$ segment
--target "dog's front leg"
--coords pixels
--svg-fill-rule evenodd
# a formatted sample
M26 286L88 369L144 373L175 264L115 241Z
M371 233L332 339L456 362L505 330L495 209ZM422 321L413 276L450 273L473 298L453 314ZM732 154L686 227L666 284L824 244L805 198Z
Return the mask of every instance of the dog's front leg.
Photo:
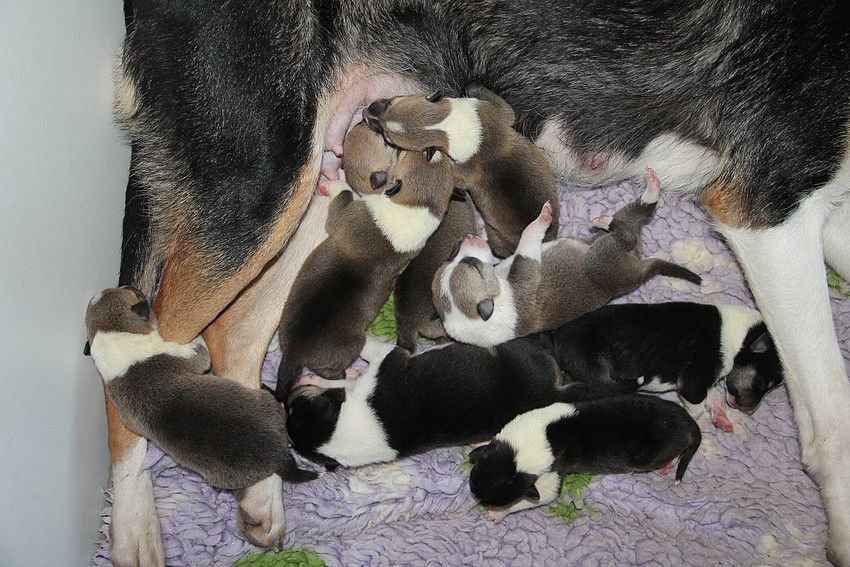
M147 450L147 440L130 431L121 420L109 397L108 392L104 389L108 427L108 439L112 468L112 518L110 526L111 549L110 554L112 563L119 567L158 567L166 565L158 517L155 509L152 480L148 471L141 468Z
M262 365L270 341L278 325L285 302L294 280L306 257L326 235L324 230L330 198L318 197L313 199L297 230L280 256L262 272L258 278L205 330L203 335L212 356L212 369L216 375L233 379L250 388L259 388ZM276 546L285 532L281 477L273 475L236 494L239 501L237 524L246 538L257 546L270 547Z
M743 267L751 288L779 351L786 373L786 380L799 429L803 463L819 483L829 522L828 554L831 560L842 565L850 565L850 387L834 329L825 274L821 232L829 211L829 202L821 189L803 202L792 216L778 226L756 230L721 226L721 231L729 242Z
M844 199L840 207L830 215L823 230L823 248L826 261L845 281L850 282L850 195Z

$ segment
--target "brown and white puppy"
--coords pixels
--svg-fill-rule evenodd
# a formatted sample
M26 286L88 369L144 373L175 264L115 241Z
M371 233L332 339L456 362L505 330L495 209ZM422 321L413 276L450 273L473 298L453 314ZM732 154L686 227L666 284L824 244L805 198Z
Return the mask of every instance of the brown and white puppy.
M227 489L242 489L274 474L295 482L314 479L317 473L299 469L290 452L283 408L266 392L247 388L235 382L209 374L210 358L202 339L186 345L164 340L159 334L157 319L143 295L136 289L126 286L104 290L90 301L85 318L88 340L86 352L90 353L106 387L109 396L123 422L133 431L153 441L182 465L199 473L211 485Z
M513 128L515 117L512 108L502 99L482 86L474 85L467 89L469 97L461 98L444 97L437 92L429 96L412 95L374 101L362 114L369 126L382 134L391 145L410 150L438 149L452 158L457 186L469 192L484 221L491 248L497 257L506 257L514 252L524 227L535 218L544 202L553 203L553 215L556 221L546 230L545 241L557 238L558 199L551 163L543 151Z
M276 390L278 400L285 400L294 379L305 365L324 378L341 378L363 348L366 337L365 330L388 296L396 279L412 260L425 246L428 239L438 227L446 211L453 191L452 174L448 161L418 152L401 152L389 169L385 191L365 196L355 202L350 191L340 190L340 184L331 184L332 190L338 193L331 204L327 224L329 235L308 257L300 270L284 308L278 332L282 355Z
M370 129L365 123L361 122L357 124L349 131L344 140L342 165L345 176L345 181L357 194L362 195L380 192L386 183L389 169L398 154L398 150L388 145L381 135Z
M431 284L437 271L450 255L460 239L466 234L478 234L478 227L475 216L475 209L470 199L452 197L442 222L419 254L410 263L396 281L393 291L397 337L397 345L411 352L415 349L418 334L430 339L442 338L447 336L433 304L431 288Z
M700 285L701 278L689 270L673 263L657 259L641 259L640 229L651 219L659 197L660 183L654 173L647 169L647 188L639 200L624 207L612 217L597 217L593 223L604 230L588 241L566 237L543 245L543 238L553 219L549 203L545 204L538 218L526 228L514 255L496 264L486 242L472 235L464 238L456 255L438 269L432 284L434 305L449 336L459 341L484 346L492 346L513 338L556 328L634 289L657 274L680 278Z

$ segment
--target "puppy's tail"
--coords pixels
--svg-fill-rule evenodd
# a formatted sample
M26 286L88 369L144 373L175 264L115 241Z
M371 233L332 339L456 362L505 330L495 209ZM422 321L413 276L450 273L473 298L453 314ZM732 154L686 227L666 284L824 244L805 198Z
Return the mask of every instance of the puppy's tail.
M684 474L687 469L692 458L697 451L701 443L702 437L699 427L692 419L690 419L691 427L691 433L692 442L680 456L675 477L677 485L680 482Z
M657 259L649 260L644 271L644 281L648 280L657 275L659 275L681 279L688 281L696 285L701 285L702 281L701 277L690 270L673 262Z
M302 365L288 356L285 350L278 370L278 377L274 395L278 402L285 402L290 392L291 387L294 381L298 376L302 368Z
M277 472L284 480L294 483L300 483L316 479L318 477L318 473L314 471L299 468L292 454L287 449L284 461Z

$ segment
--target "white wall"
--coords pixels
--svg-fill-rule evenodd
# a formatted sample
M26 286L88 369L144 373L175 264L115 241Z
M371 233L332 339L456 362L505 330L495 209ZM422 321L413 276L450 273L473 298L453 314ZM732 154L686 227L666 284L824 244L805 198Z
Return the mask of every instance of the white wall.
M117 281L123 196L130 153L111 123L111 68L124 32L121 2L113 0L0 0L0 338L0 562L1 566L82 565L88 563L99 525L103 502L101 488L108 480L108 455L101 383L90 360L81 355L84 342L83 314L89 296Z

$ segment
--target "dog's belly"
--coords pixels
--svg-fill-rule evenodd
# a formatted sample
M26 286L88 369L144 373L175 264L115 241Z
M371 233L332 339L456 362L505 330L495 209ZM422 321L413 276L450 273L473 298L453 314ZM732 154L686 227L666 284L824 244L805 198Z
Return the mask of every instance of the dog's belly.
M672 134L663 134L651 140L636 158L630 159L623 154L604 151L585 153L578 152L569 144L570 136L568 128L556 120L548 120L536 141L548 156L556 172L572 182L584 185L597 185L622 179L642 177L646 167L654 168L665 190L688 191L700 189L715 179L720 169L720 161L715 151Z

